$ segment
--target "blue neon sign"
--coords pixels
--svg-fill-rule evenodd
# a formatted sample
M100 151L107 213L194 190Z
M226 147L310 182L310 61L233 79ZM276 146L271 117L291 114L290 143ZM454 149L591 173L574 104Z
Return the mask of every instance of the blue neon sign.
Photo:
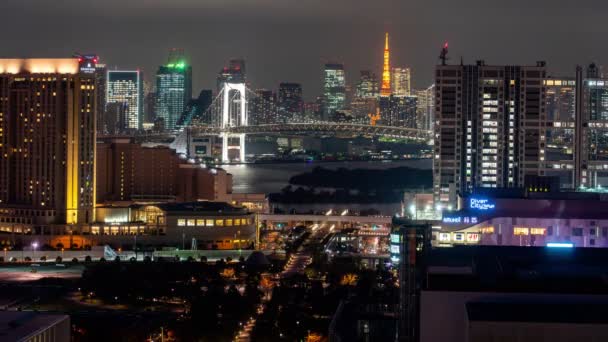
M460 223L467 224L477 224L478 222L478 218L474 216L445 216L441 219L443 223L452 224L462 224Z
M546 246L550 248L573 248L574 246L574 244L572 243L547 243L547 245Z
M484 211L492 210L496 207L495 203L494 203L487 199L473 197L469 199L469 208L472 209Z

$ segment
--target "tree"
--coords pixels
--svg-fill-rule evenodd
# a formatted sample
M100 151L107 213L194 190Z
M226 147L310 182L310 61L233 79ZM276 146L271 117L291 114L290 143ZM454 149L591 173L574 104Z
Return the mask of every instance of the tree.
M61 263L62 261L62 257L61 256L57 256L55 261L57 262L55 263Z
M207 257L203 255L204 256L200 256L200 262L205 263L207 263Z
M90 263L92 260L91 256L87 255L85 258L85 262Z
M115 262L120 262L121 260L120 261L120 256L117 255L114 259Z
M72 263L78 263L78 260L75 256L72 260Z
M354 286L356 285L358 280L358 276L355 274L350 273L343 275L340 281L340 285L347 286Z
M221 275L225 278L229 279L234 278L235 274L235 272L233 268L226 268L222 271Z
M145 256L143 260L145 263L151 263L151 261L152 261L150 256Z

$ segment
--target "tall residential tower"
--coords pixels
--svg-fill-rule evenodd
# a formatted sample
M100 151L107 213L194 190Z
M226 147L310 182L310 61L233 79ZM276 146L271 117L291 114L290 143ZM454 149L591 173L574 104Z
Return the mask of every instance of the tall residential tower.
M164 126L166 130L175 130L177 122L184 111L185 107L192 100L192 67L186 63L183 52L179 50L171 50L168 62L165 66L160 66L156 75L156 119L160 119L164 120Z

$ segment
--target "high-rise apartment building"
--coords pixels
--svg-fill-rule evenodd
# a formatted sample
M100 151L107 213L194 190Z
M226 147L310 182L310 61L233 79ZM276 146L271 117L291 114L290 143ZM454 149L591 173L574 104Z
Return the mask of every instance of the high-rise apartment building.
M397 67L392 69L392 94L396 96L411 96L411 82L410 84L411 76L411 68L401 68Z
M435 153L433 169L434 175L434 193L436 203L456 204L457 193L469 193L476 187L522 187L525 175L544 175L546 156L545 126L547 121L546 114L546 93L543 83L546 76L545 63L540 61L534 66L489 66L479 60L476 65L440 65L436 66Z
M126 119L123 126L117 128L121 132L141 130L143 126L143 73L138 70L129 71L123 70L108 70L107 77L107 93L106 98L107 104L115 103L119 103L126 107ZM115 118L110 119L106 118L109 121L122 121Z
M160 118L164 120L165 129L170 131L176 129L176 124L183 112L186 106L192 98L192 67L187 64L182 51L175 50L171 50L168 62L166 65L159 67L156 76L156 118Z
M67 224L89 223L94 221L95 193L95 162L97 94L95 74L95 63L92 59L75 57L62 59L0 59L0 221L30 225Z
M280 83L278 94L278 108L281 122L302 122L303 109L302 88L300 83Z
M268 124L276 123L279 119L276 100L276 96L274 92L267 89L257 89L255 92L256 96L249 99L249 107L250 113L249 122L251 125Z
M547 176L555 176L560 178L560 187L568 189L575 189L575 184L576 164L575 160L576 150L575 140L577 135L576 122L576 91L577 87L575 77L569 78L545 78L544 83L546 91L546 115L547 121L545 133L545 167L544 174Z
M379 121L382 125L400 127L416 128L416 116L417 98L412 96L398 96L393 95L389 96L381 96L378 101L378 105L380 110L380 116Z
M107 68L105 64L96 63L95 68L95 72L97 100L97 111L96 115L97 123L97 131L99 134L103 134L106 132L105 123L106 97L107 77Z
M576 106L577 110L576 127L577 136L574 144L577 148L576 155L577 174L575 178L575 186L586 188L603 188L608 186L608 123L608 79L602 77L601 70L594 64L590 64L584 73L582 68L577 68L576 81L577 87Z
M343 64L329 63L325 64L324 73L324 94L323 117L322 119L326 121L331 119L336 111L345 108L346 94L345 73Z

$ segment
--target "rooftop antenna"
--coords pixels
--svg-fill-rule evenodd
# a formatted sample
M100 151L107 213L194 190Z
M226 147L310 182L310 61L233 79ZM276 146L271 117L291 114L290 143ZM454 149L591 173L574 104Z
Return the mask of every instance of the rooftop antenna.
M440 64L444 66L446 65L446 61L450 58L447 57L448 49L448 42L446 41L443 46L440 54L439 59L440 59L442 64Z

